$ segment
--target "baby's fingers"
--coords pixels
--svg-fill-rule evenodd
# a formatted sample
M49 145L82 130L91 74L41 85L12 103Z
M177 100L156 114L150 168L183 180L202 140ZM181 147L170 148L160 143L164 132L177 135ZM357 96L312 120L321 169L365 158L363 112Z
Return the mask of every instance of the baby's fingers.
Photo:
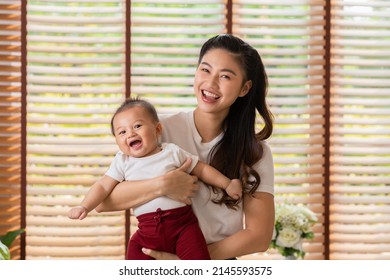
M68 217L71 219L78 219L80 215L79 211L77 210L79 209L71 209L68 213Z

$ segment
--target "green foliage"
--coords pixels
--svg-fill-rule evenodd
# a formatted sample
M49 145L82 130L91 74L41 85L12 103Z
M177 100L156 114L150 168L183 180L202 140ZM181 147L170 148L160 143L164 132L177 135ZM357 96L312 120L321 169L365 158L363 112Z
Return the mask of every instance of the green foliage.
M5 234L6 235L0 236L0 260L8 260L12 257L11 256L9 248L12 244L12 243L16 238L16 237L24 232L24 229L18 229L20 230L10 231Z
M0 260L9 260L10 258L10 252L9 248L0 241Z
M20 230L10 231L5 234L6 235L0 236L0 241L5 245L8 247L10 247L12 243L16 238L16 237L24 232L24 229L18 229Z

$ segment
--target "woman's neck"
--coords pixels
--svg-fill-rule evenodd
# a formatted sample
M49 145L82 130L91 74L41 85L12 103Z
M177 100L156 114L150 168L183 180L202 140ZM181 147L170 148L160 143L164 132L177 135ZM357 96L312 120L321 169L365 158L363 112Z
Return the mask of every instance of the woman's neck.
M215 114L209 113L205 113L200 110L197 107L194 112L194 120L195 126L198 132L202 139L202 143L207 143L211 141L215 138L222 133L223 129L222 128L223 122L226 116L223 116Z

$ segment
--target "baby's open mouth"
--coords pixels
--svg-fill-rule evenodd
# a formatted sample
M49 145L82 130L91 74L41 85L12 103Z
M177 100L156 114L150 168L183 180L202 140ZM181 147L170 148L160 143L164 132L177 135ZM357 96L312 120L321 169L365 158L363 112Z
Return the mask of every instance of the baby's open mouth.
M135 141L131 141L129 145L129 146L133 148L137 148L141 146L142 142L143 141L137 140L133 140Z

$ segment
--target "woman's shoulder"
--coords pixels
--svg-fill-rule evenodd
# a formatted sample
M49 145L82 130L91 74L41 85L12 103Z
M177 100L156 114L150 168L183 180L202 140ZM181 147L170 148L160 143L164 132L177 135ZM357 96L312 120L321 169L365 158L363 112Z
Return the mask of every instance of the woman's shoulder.
M172 115L166 116L161 116L160 120L162 124L162 140L168 142L173 142L178 145L181 146L179 142L180 138L183 138L191 134L191 124L189 120L190 112L181 112Z
M258 163L258 164L261 162L271 164L273 164L273 157L271 147L267 140L262 140L258 142L262 149L262 154L261 158Z
M263 149L263 153L264 152L271 154L272 157L272 154L271 147L267 140L262 140L260 141L259 142L259 143Z
M169 114L163 114L159 115L160 120L163 124L178 123L176 122L186 121L190 112L177 112L179 113Z

